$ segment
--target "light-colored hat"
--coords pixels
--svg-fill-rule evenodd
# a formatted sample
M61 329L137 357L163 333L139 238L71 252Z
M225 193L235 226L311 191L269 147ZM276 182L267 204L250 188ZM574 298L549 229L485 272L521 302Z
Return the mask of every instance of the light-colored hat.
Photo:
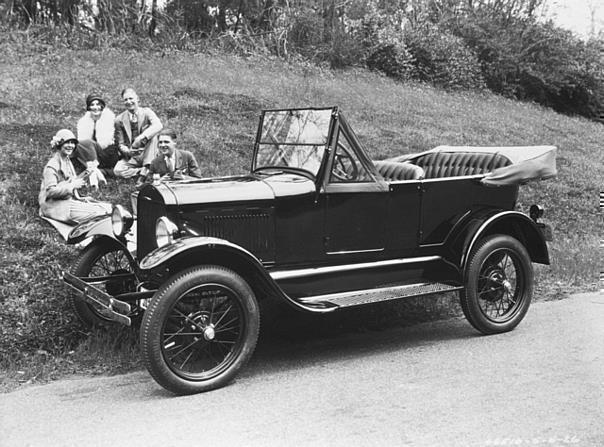
M73 132L68 129L60 129L51 140L51 146L53 149L57 149L61 147L65 142L71 141L77 145L78 141Z

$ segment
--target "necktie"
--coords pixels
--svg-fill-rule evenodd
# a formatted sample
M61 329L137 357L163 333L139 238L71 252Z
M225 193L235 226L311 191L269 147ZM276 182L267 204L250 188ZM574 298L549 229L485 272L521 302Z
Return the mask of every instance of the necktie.
M168 156L166 157L165 158L166 164L169 172L171 175L174 171L174 165L172 157Z

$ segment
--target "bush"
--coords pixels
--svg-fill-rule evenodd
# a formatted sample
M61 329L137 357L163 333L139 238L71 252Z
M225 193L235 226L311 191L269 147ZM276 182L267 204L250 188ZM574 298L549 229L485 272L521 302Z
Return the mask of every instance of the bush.
M423 26L409 28L405 33L405 40L409 49L415 60L415 69L419 79L442 87L456 89L483 89L485 85L480 64L478 59L471 49L467 47L463 40L444 31L431 24L427 24Z
M382 44L377 46L375 50L371 53L367 59L367 67L373 70L378 70L393 78L400 80L404 80L412 78L415 72L415 68L414 64L415 60L413 56L404 44L399 44L394 43L390 44Z
M450 30L465 41L468 46L478 55L486 83L490 90L517 99L533 101L563 113L594 117L604 104L604 49L602 41L583 42L570 32L556 27L551 23L540 23L531 18L505 18L486 13L482 15L458 20L449 25Z

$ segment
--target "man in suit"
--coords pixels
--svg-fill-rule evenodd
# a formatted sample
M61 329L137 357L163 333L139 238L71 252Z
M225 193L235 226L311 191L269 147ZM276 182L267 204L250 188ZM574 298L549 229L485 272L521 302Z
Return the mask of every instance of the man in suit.
M114 168L115 177L128 178L139 176L139 183L143 181L146 176L150 163L157 154L157 140L156 136L163 126L156 114L150 108L139 106L139 97L132 88L125 88L121 95L126 110L115 118L116 141L121 157Z
M201 171L195 158L191 152L184 150L177 149L177 145L176 141L177 137L175 131L171 129L164 129L158 133L158 143L159 155L153 159L149 167L147 177L147 181L152 180L154 174L158 174L163 180L176 180L190 178L202 178Z

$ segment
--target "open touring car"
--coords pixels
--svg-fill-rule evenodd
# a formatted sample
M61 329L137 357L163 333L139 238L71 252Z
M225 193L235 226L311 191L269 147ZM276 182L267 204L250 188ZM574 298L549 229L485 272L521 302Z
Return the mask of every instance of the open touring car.
M117 205L111 217L98 218L75 227L68 236L70 244L92 239L72 272L64 275L65 282L78 291L73 300L79 316L89 325L110 321L129 325L134 317L141 316L140 341L144 361L152 376L165 388L179 394L201 392L227 384L253 354L260 328L259 302L268 298L282 301L303 312L328 313L347 307L437 293L458 292L465 316L475 328L486 335L512 330L525 316L533 294L533 263L550 264L546 241L550 236L550 228L539 220L543 212L539 205L532 206L528 216L515 210L519 184L556 175L554 146L480 148L443 146L425 152L372 162L341 112L336 108L268 110L261 113L250 174L148 185L136 197L134 215Z

